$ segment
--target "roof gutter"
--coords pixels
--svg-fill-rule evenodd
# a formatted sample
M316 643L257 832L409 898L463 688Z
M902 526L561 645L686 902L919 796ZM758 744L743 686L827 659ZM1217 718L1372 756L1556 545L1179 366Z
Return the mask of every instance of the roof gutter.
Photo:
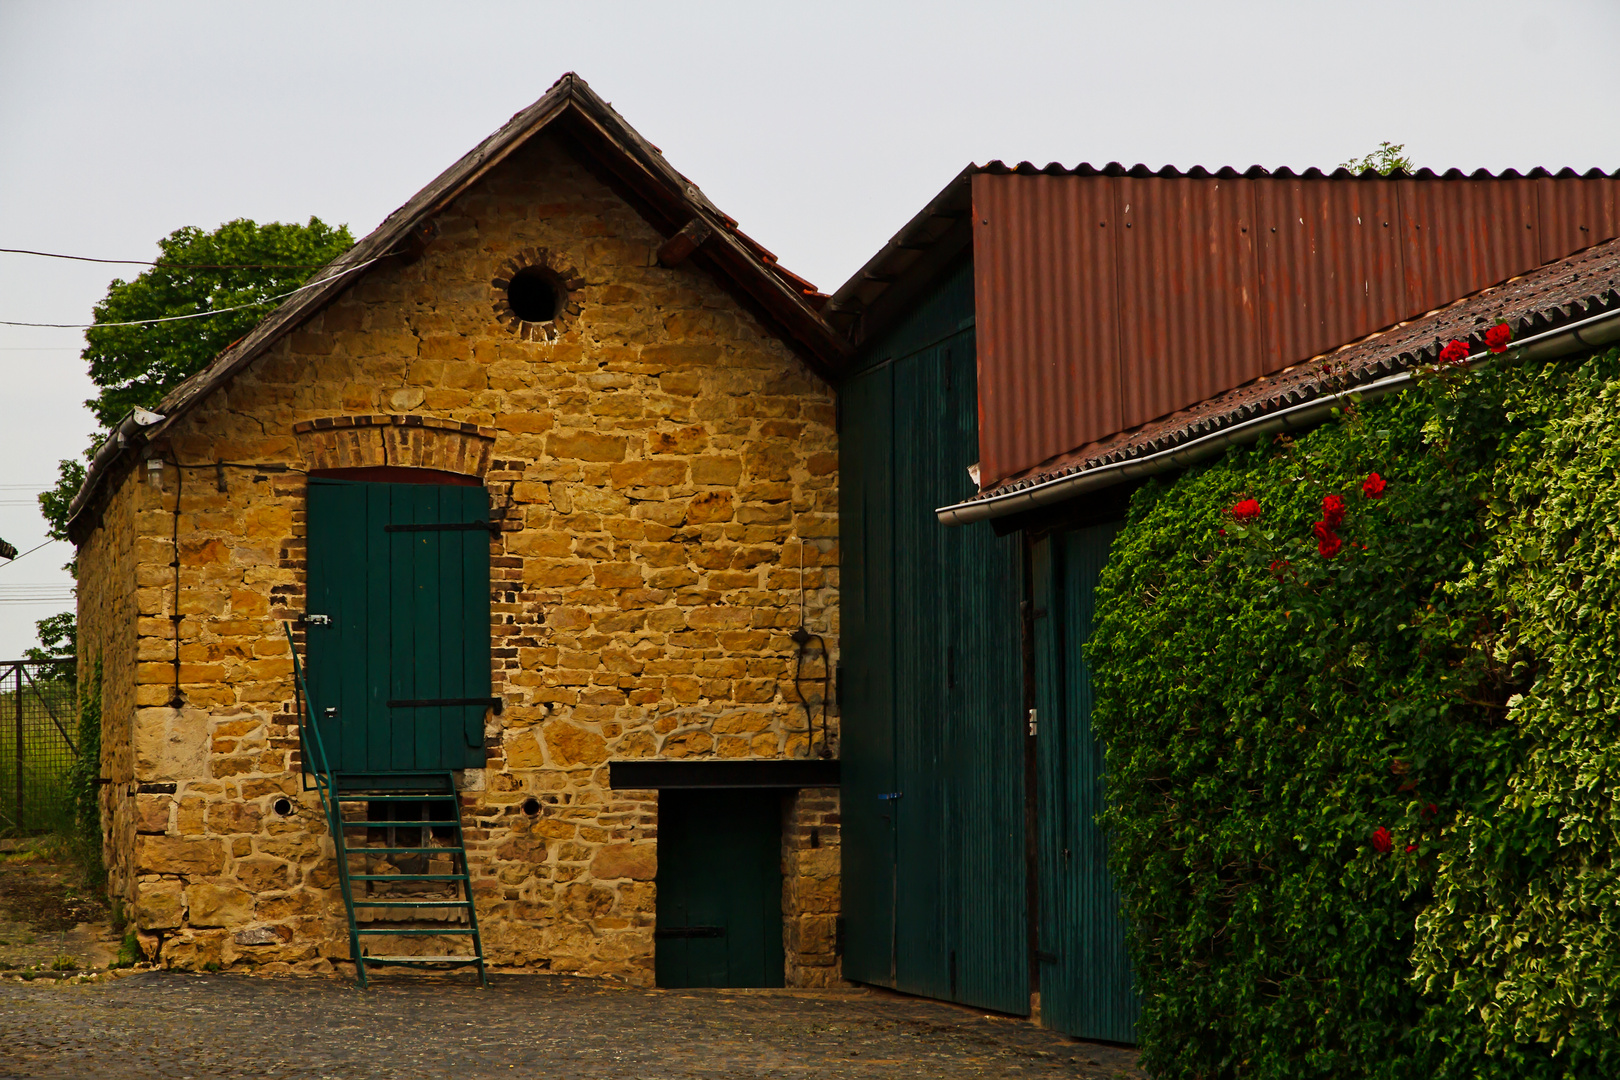
M1406 388L1414 378L1411 370L1244 421L1171 449L1078 472L999 495L941 507L934 512L943 525L964 525L1036 509L1121 483L1178 469L1218 455L1233 446L1251 443L1271 435L1319 424L1345 401L1374 399ZM1620 310L1613 310L1520 340L1505 354L1477 353L1467 361L1470 367L1498 359L1545 360L1620 341Z
M143 426L136 419L136 411L132 409L115 426L98 448L87 471L87 477L99 475L107 469L119 455L146 441ZM87 482L80 487L69 507L68 527L70 531L74 522L84 511L89 501L90 486Z

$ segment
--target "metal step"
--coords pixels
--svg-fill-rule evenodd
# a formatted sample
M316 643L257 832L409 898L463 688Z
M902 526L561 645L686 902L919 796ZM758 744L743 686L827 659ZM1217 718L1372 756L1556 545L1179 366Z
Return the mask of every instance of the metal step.
M379 963L400 964L433 964L438 963L475 964L480 962L478 955L458 956L396 956L364 954L363 961L367 964Z
M469 879L465 873L447 874L349 874L350 881L378 881L382 882L425 881L465 881Z
M457 794L437 792L413 794L371 794L350 792L337 794L335 797L338 802L383 802L389 801L400 802L439 801L450 801L458 798Z
M464 854L464 849L460 847L380 847L352 846L346 845L346 854L351 855L401 854L460 855Z
M470 905L470 901L463 899L439 900L413 900L409 901L391 900L382 900L376 901L356 898L352 905L356 907L372 907L408 909L412 908L423 909L427 908L460 907L464 908Z
M398 827L454 827L459 826L459 822L455 820L393 820L381 821L343 820L343 829Z
M355 931L362 935L404 935L425 936L448 935L470 935L475 932L464 924L451 924L441 928L408 927L392 928L361 926Z

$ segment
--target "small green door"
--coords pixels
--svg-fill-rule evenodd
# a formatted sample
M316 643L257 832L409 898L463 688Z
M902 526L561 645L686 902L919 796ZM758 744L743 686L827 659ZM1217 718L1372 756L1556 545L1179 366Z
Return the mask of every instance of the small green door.
M785 971L781 901L781 794L773 790L671 790L659 792L655 960L658 987L783 987Z
M1112 522L1058 532L1035 543L1033 554L1037 719L1039 874L1039 973L1043 1024L1081 1038L1134 1042L1139 1005L1127 950L1119 896L1108 867L1106 836L1095 819L1103 807L1103 749L1091 730L1092 674L1083 652L1095 620L1094 590L1121 523Z
M483 720L491 703L488 496L483 486L360 482L311 477L308 487L308 591L306 633L311 709L333 769L348 778L483 767ZM314 767L315 747L305 743L305 768Z

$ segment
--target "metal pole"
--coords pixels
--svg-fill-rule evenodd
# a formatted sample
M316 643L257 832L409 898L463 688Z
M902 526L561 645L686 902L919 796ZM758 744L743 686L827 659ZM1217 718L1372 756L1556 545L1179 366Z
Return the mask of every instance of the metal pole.
M23 789L24 767L24 737L22 695L23 681L22 663L18 662L14 667L15 683L14 703L16 750L15 770L16 786L15 798L16 806L16 826L20 835L23 828L23 814L24 802Z

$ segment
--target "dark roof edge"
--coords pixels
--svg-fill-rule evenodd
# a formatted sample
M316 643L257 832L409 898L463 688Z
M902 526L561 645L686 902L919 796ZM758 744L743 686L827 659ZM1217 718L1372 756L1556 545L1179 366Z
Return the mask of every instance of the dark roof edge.
M970 230L961 227L971 212L971 176L980 169L971 163L957 174L876 253L831 295L821 312L855 347L874 338L900 315L899 306L890 295L892 285L907 277L922 262L946 263L971 242ZM944 244L946 250L935 250Z
M403 253L420 227L526 141L572 109L626 159L636 164L668 198L683 203L688 219L701 215L711 220L716 256L703 261L731 275L749 278L739 285L773 314L792 343L825 378L830 376L850 350L846 342L818 313L802 280L776 265L775 257L735 228L736 222L720 211L694 184L677 171L582 79L570 72L415 194L347 252L329 263L314 287L304 289L266 316L249 334L220 353L207 366L170 391L156 407L165 419L150 427L139 427L126 417L98 448L69 512L69 533L96 497L113 467L143 444L161 437L179 418L281 338L361 278L364 266Z
M1166 449L1107 461L1039 479L1015 483L936 510L937 520L947 526L1005 517L1046 506L1129 481L1178 469L1218 455L1234 445L1245 445L1272 434L1315 426L1351 397L1358 401L1375 399L1410 385L1416 368L1427 360L1423 354L1403 353L1394 358L1403 369L1392 375L1356 384L1297 403L1244 416L1228 415L1228 423L1204 434L1182 431L1184 440ZM1545 360L1620 341L1620 305L1583 319L1567 322L1520 340L1500 356L1481 351L1470 356L1467 367L1512 360ZM1600 306L1609 291L1589 297L1587 306Z

